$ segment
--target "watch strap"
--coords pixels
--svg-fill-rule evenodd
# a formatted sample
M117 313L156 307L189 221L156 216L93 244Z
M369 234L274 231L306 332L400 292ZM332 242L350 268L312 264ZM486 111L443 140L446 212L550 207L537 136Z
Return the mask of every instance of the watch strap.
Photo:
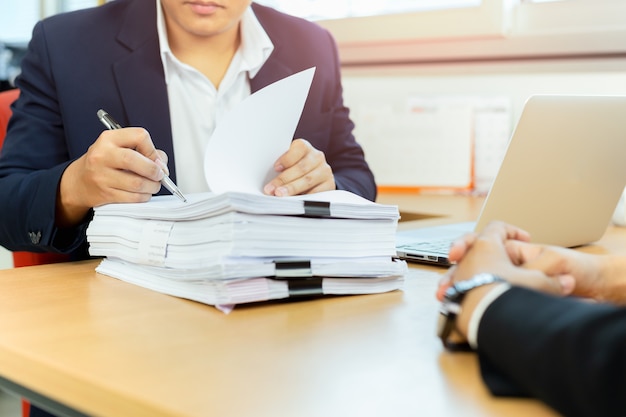
M473 289L483 286L499 282L505 282L505 280L496 275L488 273L480 273L467 280L460 281L451 286L445 291L443 300L440 307L440 311L438 327L438 334L445 348L452 351L471 351L472 349L468 342L455 342L451 337L456 327L456 319L461 310L461 304L467 293Z

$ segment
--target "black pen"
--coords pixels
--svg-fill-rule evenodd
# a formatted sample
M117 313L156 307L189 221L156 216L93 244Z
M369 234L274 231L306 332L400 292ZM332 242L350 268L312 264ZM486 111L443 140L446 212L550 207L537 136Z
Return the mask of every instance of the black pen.
M174 195L178 197L181 201L185 202L187 201L183 194L164 171L164 175L160 183ZM97 112L98 119L110 130L114 130L123 128L105 111L101 109Z

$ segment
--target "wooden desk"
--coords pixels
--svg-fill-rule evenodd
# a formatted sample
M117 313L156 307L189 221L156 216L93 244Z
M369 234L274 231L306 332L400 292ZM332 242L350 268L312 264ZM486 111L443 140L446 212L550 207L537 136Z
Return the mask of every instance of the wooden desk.
M94 273L97 260L0 271L0 381L16 392L69 415L117 416L238 416L345 416L556 416L551 410L535 400L493 399L485 389L479 375L475 355L445 353L434 334L437 309L434 293L440 269L413 266L407 279L405 291L376 295L328 298L302 302L272 303L237 308L228 316L209 306L164 295ZM437 201L453 213L465 213L471 199L448 198ZM429 198L412 198L412 208L434 204ZM626 247L609 237L610 251Z

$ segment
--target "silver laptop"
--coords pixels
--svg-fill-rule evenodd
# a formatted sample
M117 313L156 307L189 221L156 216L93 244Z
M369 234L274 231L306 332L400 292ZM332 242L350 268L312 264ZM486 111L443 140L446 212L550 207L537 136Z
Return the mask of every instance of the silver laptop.
M479 231L492 220L500 220L516 225L530 232L532 241L567 247L579 246L598 240L604 233L626 183L626 96L533 96L527 102L512 136L498 173L487 197L477 222L453 224L397 232L397 254L399 258L411 261L448 265L447 250L452 240L472 230Z

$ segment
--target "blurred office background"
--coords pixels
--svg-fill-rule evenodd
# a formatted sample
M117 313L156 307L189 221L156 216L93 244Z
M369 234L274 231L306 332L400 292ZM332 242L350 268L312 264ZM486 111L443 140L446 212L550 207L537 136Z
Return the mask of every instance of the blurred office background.
M511 131L527 98L534 94L626 94L626 0L380 0L374 3L355 0L259 0L259 2L317 22L331 31L338 43L342 68L345 100L357 125L355 133L365 150L380 185L392 189L424 185L410 182L420 174L402 170L419 169L420 152L405 152L412 142L422 139L418 133L423 128L416 109L423 109L426 102L443 108L460 100L474 112L474 120L466 137L479 139L477 157L479 191L486 191L497 168ZM53 14L103 4L103 0L0 0L0 89L11 88L35 21ZM12 267L10 254L0 248L0 268Z
M345 100L357 125L355 133L364 148L380 184L389 187L412 188L411 178L418 178L418 173L389 171L394 167L403 167L402 158L409 158L405 170L415 169L419 155L405 152L411 141L420 140L415 131L421 127L419 119L411 120L417 107L427 103L443 106L460 100L474 112L475 119L468 137L481 139L478 165L482 176L477 183L485 192L496 170L507 140L526 99L533 94L626 94L626 0L379 0L375 2L359 0L259 0L259 2L298 16L317 21L332 32L338 42L343 74ZM54 14L102 4L105 0L0 0L0 90L12 88L33 26L38 20ZM19 415L19 399L8 393L0 392L0 417ZM11 254L0 246L0 269L12 267Z

